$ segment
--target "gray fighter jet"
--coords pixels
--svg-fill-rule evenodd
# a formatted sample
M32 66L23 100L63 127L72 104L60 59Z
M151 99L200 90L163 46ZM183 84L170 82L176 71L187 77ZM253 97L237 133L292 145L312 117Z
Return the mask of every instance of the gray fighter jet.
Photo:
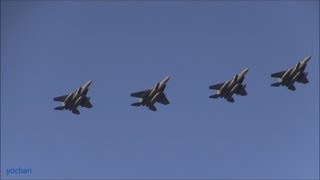
M288 87L289 90L294 91L296 90L296 87L294 85L295 82L306 84L309 82L307 78L308 73L304 71L307 65L307 62L311 59L311 55L310 55L306 57L302 60L303 61L297 63L296 65L291 68L287 69L287 70L272 74L271 73L271 77L276 78L278 78L278 82L271 84L271 86L276 87L281 86L279 85Z
M155 106L153 105L157 102L166 105L170 104L169 103L168 99L167 99L165 94L164 91L166 87L166 83L169 81L170 77L168 76L158 83L151 88L143 91L136 92L131 94L132 97L135 97L140 98L138 102L131 104L133 106L145 106L149 108L150 110L155 111L157 110Z
M235 76L234 76L232 80L227 81L223 83L216 84L209 87L209 89L212 89L217 90L217 94L215 94L208 97L212 98L216 98L214 99L220 98L218 97L224 98L229 102L233 103L234 101L233 94L241 95L242 96L246 96L247 94L246 90L245 89L246 85L243 85L242 83L245 77L245 74L248 72L249 68L247 68L245 69Z
M80 113L78 109L77 110L78 106L89 108L93 107L89 100L91 98L86 96L89 89L88 88L92 82L91 80L87 82L81 87L80 87L75 91L70 93L70 94L53 98L54 101L57 101L62 102L62 106L55 107L54 109L57 110L62 110L64 109L72 111L72 113L79 115Z

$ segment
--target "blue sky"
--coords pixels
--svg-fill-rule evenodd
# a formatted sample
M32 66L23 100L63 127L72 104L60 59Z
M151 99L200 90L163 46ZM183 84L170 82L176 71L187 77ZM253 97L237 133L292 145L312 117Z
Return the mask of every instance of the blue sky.
M6 179L23 178L35 179L56 178L103 178L159 178L188 178L277 179L281 178L314 179L319 177L319 1L265 1L261 2L245 1L238 2L232 1L152 1L93 1L1 1L1 176ZM137 99L130 97L130 93L148 88L168 75L172 76L165 91L171 104L167 106L157 105L158 112L130 106ZM276 80L271 78L269 74L287 69L309 54L313 55L306 69L310 83L306 85L297 84L297 90L292 92L283 87L275 88L269 85ZM67 94L80 86L88 80L93 80L89 93L93 105L92 109L80 109L81 113L78 117L68 111L56 111L52 109L60 104L52 101L52 97ZM222 99L215 100L207 98L214 93L208 89L210 85L228 80L246 67L250 68L244 81L247 85L248 97L236 96L234 105ZM32 168L32 174L6 175L5 169L18 167Z

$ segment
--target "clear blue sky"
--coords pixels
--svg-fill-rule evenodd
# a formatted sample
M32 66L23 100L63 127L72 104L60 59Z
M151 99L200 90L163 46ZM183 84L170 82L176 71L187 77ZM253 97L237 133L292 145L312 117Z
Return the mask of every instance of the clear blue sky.
M178 1L172 2L120 1L91 1L1 1L1 176L6 179L17 178L104 178L242 178L263 179L276 178L319 179L319 1L266 1L262 2L244 1ZM307 67L310 83L306 85L298 84L295 93L282 87L274 88L269 85L276 80L271 78L269 74L287 69L309 54L313 56ZM158 105L158 112L130 106L137 99L130 97L130 93L149 88L167 75L172 76L165 91L171 104L167 106ZM56 111L52 109L60 104L53 101L52 97L67 94L80 86L88 80L93 80L89 93L94 107L90 109L81 108L80 117L68 111ZM208 89L210 85L228 80L246 67L250 68L245 80L248 96L244 97L236 96L234 105L222 99L215 100L207 98L214 93ZM5 169L18 167L31 168L32 174L6 175Z

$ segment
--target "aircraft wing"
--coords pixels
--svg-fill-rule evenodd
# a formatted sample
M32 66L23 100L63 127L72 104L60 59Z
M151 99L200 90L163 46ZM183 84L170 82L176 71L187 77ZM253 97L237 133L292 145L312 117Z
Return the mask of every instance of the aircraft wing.
M93 106L90 102L88 98L86 98L81 105L83 107L90 108L94 107Z
M271 77L277 78L281 78L285 73L287 71L283 71L279 72L271 74Z
M166 105L170 103L166 97L164 93L162 93L162 95L158 98L156 102Z
M243 96L246 96L247 94L247 93L244 87L241 87L240 90L236 91L235 94Z
M218 83L220 84L216 84L209 87L209 89L221 90L219 89L226 83Z
M72 112L73 113L79 115L80 113L81 112L77 109L73 109Z
M296 80L299 82L305 84L306 84L310 81L306 78L308 77L304 74L303 74L300 79Z
M157 108L153 105L148 108L152 111L157 111Z
M61 96L53 98L54 101L57 101L64 102L65 100L68 96L69 95L63 95L65 96Z
M137 92L131 94L132 97L135 97L142 98L144 95L148 90L146 90Z

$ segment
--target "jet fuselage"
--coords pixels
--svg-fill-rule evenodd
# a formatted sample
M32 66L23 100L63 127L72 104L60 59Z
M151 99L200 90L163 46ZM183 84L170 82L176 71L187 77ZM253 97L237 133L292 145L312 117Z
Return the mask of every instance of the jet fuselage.
M169 80L170 78L169 76L165 78L160 82L156 84L156 85L152 87L150 91L146 92L143 97L143 98L140 99L141 104L148 107L154 106L154 105L157 100L161 95L165 89L166 88L166 84Z
M246 68L241 72L233 77L232 80L225 82L223 86L217 92L217 94L224 98L229 99L233 96L234 93L240 89L245 87L245 85L242 85L242 83L245 77L245 75L248 71L250 69Z
M284 73L282 77L278 78L278 82L282 83L281 84L281 85L289 87L289 86L293 86L294 83L300 79L303 75L308 75L304 71L307 65L307 63L311 58L311 56L307 56L307 57L302 60L302 61L297 63L296 65L289 69Z
M89 87L92 82L93 81L87 81L83 86L78 88L76 91L72 92L66 96L67 97L62 101L62 106L54 108L57 110L59 110L66 109L71 111L74 113L79 114L79 112L77 109L79 105L84 104L85 101L89 101L90 98L86 97L88 90ZM92 107L93 106L89 103L91 105L88 105ZM61 101L57 99L56 99L57 101ZM64 97L65 97L65 96L61 96ZM55 98L53 99L55 100Z

